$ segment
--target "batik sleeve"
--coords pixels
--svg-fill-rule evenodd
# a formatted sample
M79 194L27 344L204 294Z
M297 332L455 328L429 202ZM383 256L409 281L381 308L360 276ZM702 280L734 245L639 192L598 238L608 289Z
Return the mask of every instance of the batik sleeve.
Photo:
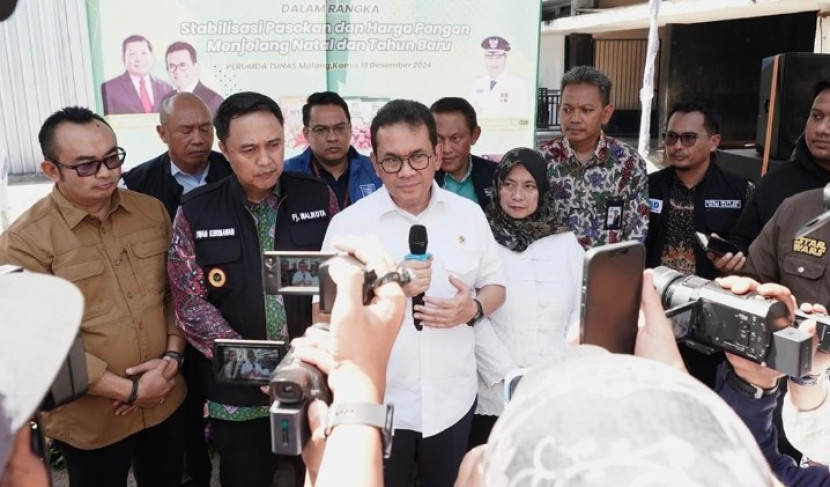
M174 220L172 240L167 267L176 325L188 341L192 345L209 359L213 359L213 343L215 339L237 339L241 337L227 322L217 308L207 300L207 286L204 271L196 262L195 247L192 231L186 218L180 208Z

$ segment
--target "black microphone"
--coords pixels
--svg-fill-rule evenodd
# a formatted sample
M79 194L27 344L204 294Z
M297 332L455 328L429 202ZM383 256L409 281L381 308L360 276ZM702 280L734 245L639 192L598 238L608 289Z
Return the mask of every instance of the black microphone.
M406 260L427 260L430 256L427 252L428 239L426 227L422 225L412 225L409 234L409 248L410 254L406 256ZM424 292L412 298L413 310L413 315L415 305L423 305ZM418 331L422 330L421 320L417 319L413 317L414 325Z

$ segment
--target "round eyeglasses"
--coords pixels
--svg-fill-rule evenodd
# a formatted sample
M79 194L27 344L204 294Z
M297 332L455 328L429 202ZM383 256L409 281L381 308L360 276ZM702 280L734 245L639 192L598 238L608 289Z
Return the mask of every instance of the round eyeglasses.
M417 153L404 158L393 156L388 157L380 161L381 167L385 173L392 174L400 172L403 167L404 162L407 161L412 169L417 170L422 170L427 168L432 156L424 153Z

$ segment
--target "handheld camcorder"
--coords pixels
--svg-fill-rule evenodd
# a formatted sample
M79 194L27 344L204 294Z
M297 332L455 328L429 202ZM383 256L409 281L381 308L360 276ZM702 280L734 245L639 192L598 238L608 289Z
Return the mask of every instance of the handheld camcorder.
M316 399L331 403L331 393L328 388L326 375L316 367L302 361L295 356L292 348L279 364L270 378L269 393L272 403L270 410L272 453L279 455L300 455L311 435L308 419L308 405ZM323 324L316 324L315 327L327 329Z
M294 354L292 349L286 350L285 342L254 340L216 340L214 346L214 370L218 382L243 385L268 385L271 404L270 408L272 451L278 455L300 455L311 434L307 416L308 405L316 398L331 403L331 393L327 386L327 378L319 369L300 360ZM329 274L329 264L334 259L347 259L360 265L356 258L343 254L324 252L269 251L263 253L263 286L266 294L299 295L320 295L320 311L331 314L338 288ZM364 270L363 293L363 304L369 304L374 294L374 286L377 280L376 272ZM326 324L315 324L317 328L328 329Z
M812 361L812 335L789 325L788 310L784 302L764 297L756 293L736 295L712 281L693 275L685 275L663 266L654 269L654 282L673 327L675 337L690 347L704 353L712 353L716 350L722 350L739 356L794 377L801 377L810 372ZM830 350L830 322L825 318L809 316L798 310L795 321L800 322L808 318L815 318L818 322L817 334L820 341L819 349L825 351Z

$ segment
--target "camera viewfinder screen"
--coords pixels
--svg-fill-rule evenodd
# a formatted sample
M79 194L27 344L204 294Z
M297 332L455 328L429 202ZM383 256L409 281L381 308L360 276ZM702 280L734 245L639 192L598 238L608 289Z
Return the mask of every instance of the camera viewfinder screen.
M326 261L328 257L320 258L298 257L280 257L280 263L279 276L281 288L304 288L307 292L313 290L319 289L319 267Z
M219 380L223 382L254 384L268 384L272 373L281 360L281 349L273 347L233 346L223 346L221 350L222 356L222 364L219 372Z

